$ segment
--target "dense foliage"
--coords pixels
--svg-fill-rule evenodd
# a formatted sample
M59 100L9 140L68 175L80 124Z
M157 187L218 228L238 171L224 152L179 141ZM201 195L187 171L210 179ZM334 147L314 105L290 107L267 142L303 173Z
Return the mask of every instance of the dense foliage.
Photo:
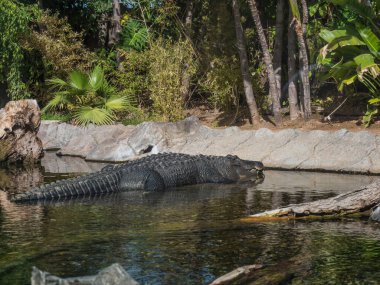
M364 94L370 105L368 110L362 110L373 119L380 103L379 30L379 1L339 0L273 0L269 1L255 0L234 1L240 11L240 23L236 22L233 10L233 0L171 0L166 1L150 0L69 0L48 1L42 0L0 0L0 30L2 37L0 44L0 93L12 99L35 97L46 110L45 116L76 114L70 118L77 123L110 123L116 120L124 120L136 116L142 119L178 120L184 117L186 109L200 104L227 111L247 110L247 102L255 101L262 116L275 114L276 123L280 123L277 105L282 107L281 115L289 105L291 118L309 117L310 103L326 106L326 102L335 102L355 94ZM140 109L126 111L112 110L105 102L113 97L128 98L128 102L136 102ZM91 95L101 92L90 84L92 74L101 70L103 80L112 90L112 95ZM326 83L334 87L328 97L319 94ZM73 81L81 79L84 85L77 90ZM247 94L247 80L251 81L252 95ZM236 34L236 25L242 25L243 35ZM51 82L56 83L55 93L51 93ZM63 98L59 92L66 92L69 97ZM79 89L83 93L80 97L76 96ZM122 104L132 105L120 98ZM272 76L276 76L276 87L273 80ZM246 111L239 116L248 116Z
M24 55L22 50L21 41L22 36L27 32L30 15L24 6L11 0L0 0L0 32L1 36L0 47L0 81L2 84L6 84L7 88L8 96L14 99L18 99L26 97L29 95L26 89L25 82L22 80L23 64Z

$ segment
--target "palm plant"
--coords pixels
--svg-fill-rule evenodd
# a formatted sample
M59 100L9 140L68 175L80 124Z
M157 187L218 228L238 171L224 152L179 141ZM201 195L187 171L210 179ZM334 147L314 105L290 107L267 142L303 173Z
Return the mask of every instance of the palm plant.
M91 123L98 125L113 123L116 119L116 112L123 111L136 112L135 101L131 96L118 95L115 88L108 83L105 77L103 69L97 65L89 74L85 74L79 71L74 71L69 74L69 78L66 81L59 78L53 78L48 81L54 91L54 98L43 108L43 112L55 110L63 111L68 113L69 117L74 123L85 126Z
M325 78L332 78L336 80L338 84L338 89L342 90L344 85L349 85L354 83L358 80L368 87L373 83L380 74L380 40L378 36L379 32L379 28L376 24L376 15L373 10L369 7L352 0L341 0L337 1L332 1L351 9L351 11L357 14L361 20L354 23L347 23L345 27L341 29L331 30L323 29L320 33L321 38L328 42L321 50L318 59L318 63L328 67L328 71Z
M319 64L327 67L327 73L323 76L325 79L330 78L334 79L338 84L338 89L341 91L345 85L350 85L360 81L367 89L372 98L368 101L371 106L363 117L363 120L366 126L370 124L373 118L378 112L378 106L380 102L380 30L377 21L378 21L376 9L378 7L362 4L355 0L331 0L332 3L342 6L357 16L356 21L348 21L346 25L342 29L331 30L323 29L320 33L321 38L328 43L321 49L317 60Z

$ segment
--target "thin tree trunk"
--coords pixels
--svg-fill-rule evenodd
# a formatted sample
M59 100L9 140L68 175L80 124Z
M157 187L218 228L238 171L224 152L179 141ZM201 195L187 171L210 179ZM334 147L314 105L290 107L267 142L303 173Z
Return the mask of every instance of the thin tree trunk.
M99 41L101 45L101 46L106 48L108 45L108 38L109 40L108 33L108 26L107 14L105 13L103 13L100 18L99 25Z
M108 44L110 48L114 46L119 42L121 29L121 17L120 4L118 0L113 0L113 11L111 21L111 27L109 33L109 40Z
M277 86L273 66L272 59L270 55L268 46L266 38L261 22L259 14L255 0L250 0L248 1L252 16L254 20L257 31L262 49L264 60L266 67L268 75L270 93L272 98L273 104L273 108L274 118L277 125L279 125L282 123L282 119L280 109L280 99L279 95L277 91Z
M44 5L43 4L43 0L38 0L38 5L40 9L43 9Z
M182 80L181 86L182 84L181 93L182 100L183 102L185 107L189 97L190 97L190 88L191 78L189 74L188 69L190 64L186 63L183 68L182 77L181 82ZM188 38L191 39L192 32L193 12L193 8L194 4L193 0L187 0L186 7L185 28L187 35Z
M282 63L283 45L284 23L284 6L285 0L278 0L276 10L276 26L275 37L274 52L273 63L277 86L279 96L281 97L282 90L281 86L282 86L281 82L282 72Z
M118 44L120 39L121 25L121 13L119 0L113 0L112 11L111 25L110 26L108 41L108 45L110 48L114 47ZM116 49L116 58L117 66L120 71L124 70L123 66L121 63L121 58L119 53Z
M302 10L302 29L305 39L307 35L307 28L309 17L308 13L308 9L306 0L301 0Z
M193 19L193 11L194 1L192 0L187 0L186 5L186 12L185 23L185 27L187 31L189 37L190 37Z
M289 12L289 17L288 38L288 95L289 101L290 119L293 120L298 119L300 112L298 101L296 82L297 75L296 68L296 54L297 56L296 47L296 36L292 22L293 17L290 9Z
M311 115L311 101L309 75L308 76L309 71L308 64L308 58L306 45L301 28L300 24L296 24L296 32L299 44L300 52L301 55L302 53L302 62L301 66L302 68L301 73L303 92L304 117L305 119L309 119Z
M310 91L309 70L308 54L307 51L306 34L308 19L308 13L307 4L305 0L301 0L302 6L303 18L301 23L299 19L294 18L295 29L297 37L299 43L300 55L299 54L300 60L301 73L303 96L303 114L305 119L309 119L311 116L311 95Z
M241 72L243 80L245 94L247 103L249 108L251 119L253 125L256 125L260 123L260 116L258 110L256 101L254 95L252 83L252 79L249 70L249 65L244 36L243 28L240 21L241 16L240 14L238 0L233 0L232 2L233 8L235 27L237 42L237 47L239 52Z

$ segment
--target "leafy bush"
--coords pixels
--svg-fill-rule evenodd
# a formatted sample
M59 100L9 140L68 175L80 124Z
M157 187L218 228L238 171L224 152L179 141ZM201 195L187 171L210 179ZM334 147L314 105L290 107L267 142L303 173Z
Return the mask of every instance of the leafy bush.
M203 90L211 94L211 96L207 98L214 106L216 108L220 108L226 110L231 110L235 106L239 105L239 94L238 89L241 84L241 79L238 58L236 57L230 57L224 56L222 57L214 58L210 64L210 68L206 74L204 78L200 83Z
M55 97L44 107L43 112L54 110L66 111L67 114L74 123L85 126L91 123L99 125L104 124L110 124L117 119L117 113L126 111L133 112L139 111L134 106L134 99L130 96L120 96L116 94L116 90L113 86L109 85L104 75L104 71L100 66L96 66L89 74L85 74L79 71L74 71L70 73L67 82L59 78L54 78L49 81L55 91Z
M22 80L22 64L24 57L22 47L20 43L20 38L25 34L28 29L28 23L30 19L30 15L25 7L20 3L10 0L0 0L0 32L1 36L0 45L0 83L6 83L9 89L7 89L9 97L15 100L29 97L25 84Z
M51 14L44 12L34 21L32 26L33 30L30 34L25 37L22 46L28 50L36 50L41 54L46 72L45 76L65 76L73 70L88 71L91 67L95 59L95 55L83 46L83 35L73 31L66 18L59 18L57 14Z
M121 63L121 67L122 71L116 69L110 70L109 75L110 80L113 85L124 94L130 96L134 96L138 101L138 105L145 107L149 107L151 103L149 96L149 71L150 65L149 54L149 50L139 52L132 50L127 51L119 49L118 52L120 57L123 61Z
M186 68L187 76L191 77L196 72L196 62L194 59L194 51L190 42L186 40L184 41L172 42L159 39L153 43L150 52L150 62L149 75L150 83L149 88L150 94L150 98L153 102L153 113L162 120L176 121L182 119L184 116L183 112L184 104L185 103L181 95L184 87L182 83L184 71Z

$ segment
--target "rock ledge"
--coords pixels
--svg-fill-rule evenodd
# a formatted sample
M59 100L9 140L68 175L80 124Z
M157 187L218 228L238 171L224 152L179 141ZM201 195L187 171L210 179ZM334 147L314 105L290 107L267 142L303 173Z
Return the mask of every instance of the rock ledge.
M357 132L350 132L344 129L337 131L304 131L297 129L289 129L274 131L265 128L257 130L241 130L237 127L231 127L223 129L213 129L202 125L196 117L190 117L182 121L174 123L166 123L146 122L136 126L115 125L111 126L91 126L83 128L55 121L43 121L38 134L42 141L45 150L58 150L59 155L81 157L88 161L113 162L120 162L132 159L144 153L177 152L192 154L201 154L218 155L235 154L244 159L261 160L267 167L294 170L319 170L339 172L347 172L380 174L380 136L365 131Z

